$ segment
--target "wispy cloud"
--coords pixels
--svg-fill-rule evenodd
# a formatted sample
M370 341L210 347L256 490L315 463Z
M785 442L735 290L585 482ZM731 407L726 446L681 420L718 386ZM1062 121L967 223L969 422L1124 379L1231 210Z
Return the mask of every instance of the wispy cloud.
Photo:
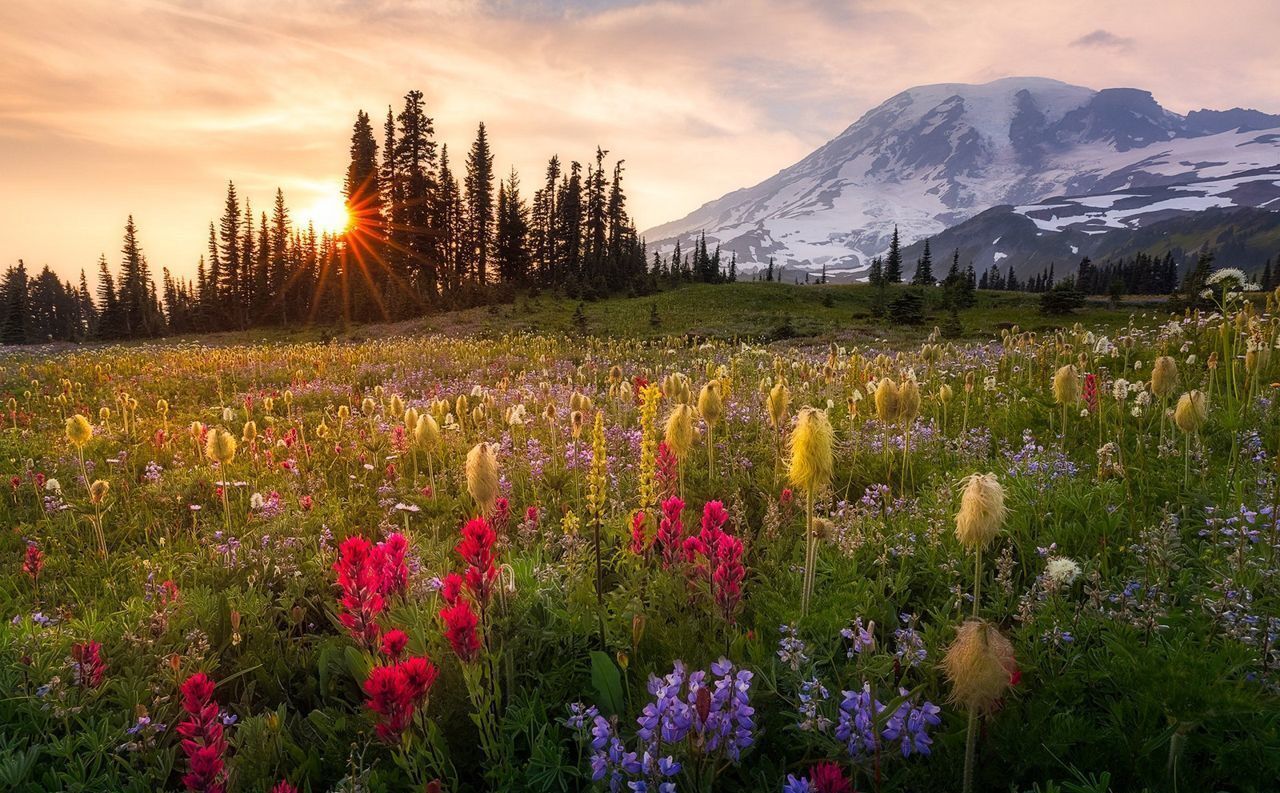
M1130 50L1134 44L1133 38L1119 36L1109 31L1102 29L1097 29L1072 41L1069 46L1077 47L1109 49L1123 51Z
M1036 74L1094 87L1140 85L1174 110L1237 104L1277 110L1280 75L1269 33L1280 27L1280 7L1268 0L1236 0L1232 12L1205 26L1201 4L1102 0L1028 7L1020 0L537 0L81 0L5 0L0 6L0 262L49 263L67 276L117 248L125 214L135 213L153 264L191 273L228 178L263 209L278 185L301 207L342 177L350 126L358 108L380 120L410 87L423 90L440 139L454 152L455 169L480 120L489 127L501 173L514 164L532 189L549 155L585 159L600 145L626 160L631 209L643 227L670 220L731 189L755 183L800 158L890 95L918 83L983 81L1018 74ZM1125 59L1085 58L1061 37L1083 18L1119 41L1140 30ZM1169 58L1194 40L1200 58Z

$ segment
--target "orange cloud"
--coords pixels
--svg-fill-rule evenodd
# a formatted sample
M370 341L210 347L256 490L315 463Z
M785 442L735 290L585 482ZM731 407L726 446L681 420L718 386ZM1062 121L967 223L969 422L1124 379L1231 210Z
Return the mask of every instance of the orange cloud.
M1210 24L1202 3L1145 0L1043 4L998 0L988 2L761 0L514 2L305 0L9 0L0 6L0 263L49 264L66 277L92 265L101 251L114 261L125 216L134 213L152 264L190 275L203 248L208 221L218 214L227 178L259 209L266 209L277 185L296 208L312 204L342 176L351 121L359 108L380 120L410 87L424 90L439 139L450 144L456 168L479 120L487 122L501 173L514 164L531 192L549 155L586 159L598 144L626 160L630 208L643 228L670 220L731 189L755 183L800 158L890 95L914 84L1035 74L1097 87L1127 85L1147 88L1172 110L1240 105L1278 111L1280 74L1268 33L1280 27L1280 7L1266 0L1217 3ZM1131 41L1126 49L1083 50L1070 44L1100 31Z

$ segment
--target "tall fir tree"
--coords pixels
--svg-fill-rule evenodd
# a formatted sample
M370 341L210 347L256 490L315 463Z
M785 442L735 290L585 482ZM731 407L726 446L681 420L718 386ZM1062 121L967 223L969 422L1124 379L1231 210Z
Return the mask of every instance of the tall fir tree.
M883 275L885 283L902 283L902 260L899 233L897 226L895 225L888 254L883 264Z
M466 161L466 174L464 180L467 214L467 250L473 262L473 276L476 284L483 285L488 281L488 267L493 241L494 201L494 184L493 157L484 123L481 122Z

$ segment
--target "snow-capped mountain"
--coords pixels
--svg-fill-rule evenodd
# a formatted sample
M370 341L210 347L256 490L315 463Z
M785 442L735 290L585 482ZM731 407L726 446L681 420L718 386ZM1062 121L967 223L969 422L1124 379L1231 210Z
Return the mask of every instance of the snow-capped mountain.
M1280 166L1280 116L1249 110L1199 110L1184 116L1163 109L1149 92L1128 88L1094 90L1041 78L1007 78L982 85L944 84L918 87L900 93L869 112L826 145L758 185L729 193L683 218L646 231L648 242L664 253L680 238L683 247L704 231L710 244L735 253L745 270L774 257L778 263L847 277L864 271L872 257L884 253L896 224L906 244L930 236L999 204L1031 207L1056 196L1074 196L1074 210L1090 207L1080 197L1217 180L1223 186L1214 196L1228 195L1215 203L1196 193L1169 194L1163 208L1169 212L1235 204L1279 208L1273 193L1268 203L1230 200L1229 195L1250 195L1252 180L1273 184ZM1144 222L1138 214L1123 222L1118 212L1092 218L1102 223ZM1028 210L1027 217L1040 218L1043 207Z

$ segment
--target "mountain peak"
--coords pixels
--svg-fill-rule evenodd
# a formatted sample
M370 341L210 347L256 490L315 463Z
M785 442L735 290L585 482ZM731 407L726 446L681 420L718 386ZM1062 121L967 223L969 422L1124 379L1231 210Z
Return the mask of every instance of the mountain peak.
M891 96L805 158L762 182L708 203L686 217L649 230L645 235L660 252L705 231L708 241L736 254L740 265L764 264L771 257L790 267L827 268L829 274L857 274L886 249L895 224L908 242L924 238L997 205L1031 204L1053 197L1165 184L1280 164L1280 137L1251 134L1280 126L1280 117L1250 110L1196 111L1185 117L1164 109L1149 91L1129 87L1097 90L1042 77L1008 77L981 84L945 83L917 86Z

